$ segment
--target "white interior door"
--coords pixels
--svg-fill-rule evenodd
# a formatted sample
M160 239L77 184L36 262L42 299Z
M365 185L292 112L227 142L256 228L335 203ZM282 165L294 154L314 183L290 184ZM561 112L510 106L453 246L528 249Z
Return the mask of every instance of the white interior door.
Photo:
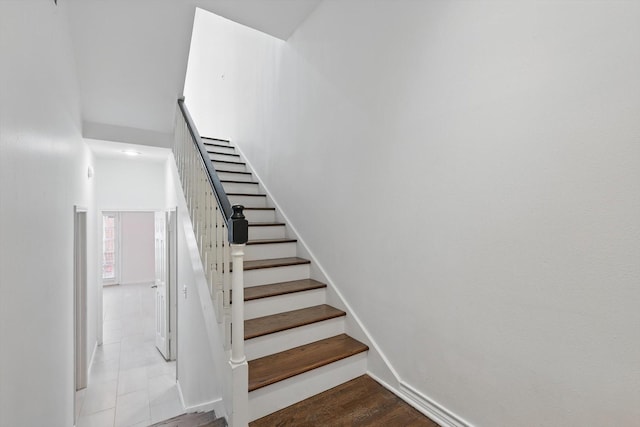
M168 276L168 256L167 233L168 222L167 219L167 212L155 212L155 275L156 297L156 334L155 338L156 346L166 360L171 360L170 350L169 317Z

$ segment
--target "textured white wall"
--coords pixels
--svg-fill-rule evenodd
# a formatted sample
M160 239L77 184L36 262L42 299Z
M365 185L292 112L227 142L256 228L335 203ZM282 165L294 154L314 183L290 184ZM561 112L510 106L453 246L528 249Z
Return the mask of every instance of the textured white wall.
M126 211L151 211L164 209L165 203L165 159L145 156L130 157L118 151L109 155L102 155L98 151L96 155L95 177L96 185L96 201L100 210Z
M150 282L155 282L155 220L153 212L122 212L120 217L122 262L121 269L121 284Z
M166 164L167 190L167 205L173 207L178 207L177 227L178 239L178 290L177 294L178 316L178 347L177 370L181 393L187 409L209 410L213 408L218 416L226 416L224 407L221 403L225 373L228 367L228 360L224 350L224 343L218 324L213 316L213 309L188 211L178 176L174 158L171 155ZM182 291L186 287L186 296Z
M96 303L97 297L95 237L92 180L87 179L87 168L92 162L92 155L82 140L79 96L64 1L57 7L51 2L10 1L0 1L0 426L72 426L74 397L73 352L73 206L78 205L88 208L88 300L88 347L92 351L96 341Z
M325 269L376 339L403 381L477 426L529 426L635 425L640 418L640 338L640 262L640 50L639 1L520 1L368 1L325 1L285 44L204 14L198 14L184 94L202 135L228 137L238 143Z

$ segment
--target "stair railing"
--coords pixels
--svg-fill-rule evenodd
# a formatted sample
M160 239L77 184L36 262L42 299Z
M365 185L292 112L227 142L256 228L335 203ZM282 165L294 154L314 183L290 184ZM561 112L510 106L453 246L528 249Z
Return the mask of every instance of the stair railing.
M248 425L248 367L244 351L244 293L243 266L244 248L248 238L248 223L243 214L243 206L231 204L193 121L184 102L184 98L179 98L173 152L197 242L216 316L218 323L224 324L225 349L228 353L231 370L231 395L229 423L230 427L243 427ZM231 303L232 294L235 304Z

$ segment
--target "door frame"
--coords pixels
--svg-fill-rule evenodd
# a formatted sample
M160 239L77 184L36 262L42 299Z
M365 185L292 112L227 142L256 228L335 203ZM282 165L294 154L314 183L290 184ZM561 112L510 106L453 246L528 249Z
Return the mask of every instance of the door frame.
M178 305L177 288L178 274L177 270L178 264L178 208L168 209L168 231L167 235L168 243L168 284L169 306L169 313L170 317L169 321L170 343L170 360L177 360L177 349L178 331L177 327L178 315ZM177 363L176 365L176 378L177 376Z
M77 391L87 387L88 379L88 366L89 362L87 348L87 308L88 276L87 272L88 262L87 227L88 211L86 207L75 205L73 221L74 227L73 290L73 329L74 337L73 341L74 371L73 391L74 399L74 423L76 419L76 401L75 396Z

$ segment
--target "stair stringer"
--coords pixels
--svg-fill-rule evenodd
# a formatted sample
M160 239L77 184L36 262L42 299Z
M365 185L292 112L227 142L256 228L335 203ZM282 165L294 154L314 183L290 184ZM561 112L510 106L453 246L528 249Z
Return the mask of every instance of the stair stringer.
M261 188L267 196L267 205L276 207L276 220L287 223L287 237L297 239L298 256L311 260L311 278L327 284L327 303L346 312L345 323L345 333L366 344L369 348L367 356L367 373L386 388L419 411L444 427L473 427L470 423L427 396L415 389L402 379L373 337L331 277L308 246L304 239L253 167L251 162L244 153L236 141L234 145L246 165L247 170L252 172L259 183Z

